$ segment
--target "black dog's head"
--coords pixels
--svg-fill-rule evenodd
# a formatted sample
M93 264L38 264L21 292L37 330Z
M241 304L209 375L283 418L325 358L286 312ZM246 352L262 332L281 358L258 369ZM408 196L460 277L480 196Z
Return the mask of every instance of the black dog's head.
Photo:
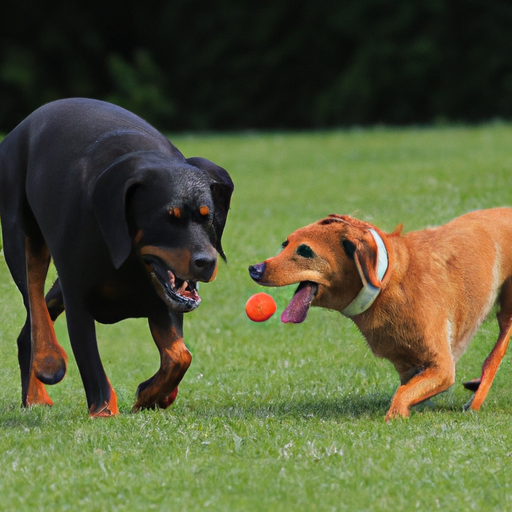
M221 239L229 208L233 185L228 173L217 165L203 158L193 158L176 161L164 153L143 151L131 154L120 159L103 172L97 180L92 191L92 202L96 218L106 243L114 266L119 269L133 251L142 259L158 294L171 310L182 312L192 311L200 304L200 298L197 292L197 281L210 282L216 277L218 253L225 259Z

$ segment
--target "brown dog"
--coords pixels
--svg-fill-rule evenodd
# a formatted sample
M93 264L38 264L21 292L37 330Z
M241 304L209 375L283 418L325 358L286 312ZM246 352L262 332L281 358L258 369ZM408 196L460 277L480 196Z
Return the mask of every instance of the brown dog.
M512 208L498 208L468 213L440 227L402 234L402 225L389 235L368 223L347 216L333 215L293 232L284 243L281 253L249 268L250 275L259 285L280 286L301 283L281 318L282 322L304 322L310 305L336 310L353 320L364 336L375 355L390 360L400 375L401 382L386 416L386 421L398 416L408 417L411 407L447 389L454 384L456 362L497 299L500 307L497 315L500 331L496 344L484 363L481 378L465 383L465 387L476 392L467 407L478 410L484 401L508 345L512 329Z

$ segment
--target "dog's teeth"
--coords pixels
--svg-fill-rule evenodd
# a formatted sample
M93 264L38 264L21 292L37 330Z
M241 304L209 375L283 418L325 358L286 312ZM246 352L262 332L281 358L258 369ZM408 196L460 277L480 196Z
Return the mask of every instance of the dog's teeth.
M170 271L168 271L168 275L170 284L173 289L175 285L175 278L174 274Z
M188 281L184 281L183 284L179 290L179 293L182 294L183 294L183 293L186 289L188 285Z

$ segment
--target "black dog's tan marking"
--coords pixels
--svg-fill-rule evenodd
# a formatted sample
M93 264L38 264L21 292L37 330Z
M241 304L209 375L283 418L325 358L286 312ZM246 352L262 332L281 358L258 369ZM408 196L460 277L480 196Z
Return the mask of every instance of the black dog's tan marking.
M163 135L134 114L108 103L85 99L70 99L51 103L38 109L10 133L0 145L0 212L6 261L23 298L28 317L18 339L23 405L52 404L43 384L55 384L63 378L66 370L67 356L56 340L53 322L65 309L70 340L85 388L89 411L92 416L106 416L118 413L116 396L103 369L97 346L94 322L111 323L130 317L147 317L161 360L160 369L153 377L139 386L135 409L169 406L176 396L178 385L191 362L191 356L183 341L183 314L196 308L200 302L196 283L213 281L217 270L217 255L224 257L221 240L234 184L225 170L203 158L185 158ZM60 277L44 299L44 284L51 257Z

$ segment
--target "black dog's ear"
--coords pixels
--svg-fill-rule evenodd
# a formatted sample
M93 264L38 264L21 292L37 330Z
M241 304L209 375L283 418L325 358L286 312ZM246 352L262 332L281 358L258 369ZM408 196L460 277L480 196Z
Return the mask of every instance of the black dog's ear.
M214 213L213 222L216 238L216 249L223 259L226 260L226 257L222 248L221 240L229 209L231 197L234 189L234 185L227 171L209 160L199 157L193 157L186 160L188 164L193 166L206 173L213 181L210 186L212 197L214 204Z
M126 197L130 188L142 182L142 175L138 168L138 158L126 158L117 161L105 170L96 180L92 193L92 203L94 212L110 254L111 259L116 269L120 267L128 257L132 249L132 240L130 236L126 215Z

